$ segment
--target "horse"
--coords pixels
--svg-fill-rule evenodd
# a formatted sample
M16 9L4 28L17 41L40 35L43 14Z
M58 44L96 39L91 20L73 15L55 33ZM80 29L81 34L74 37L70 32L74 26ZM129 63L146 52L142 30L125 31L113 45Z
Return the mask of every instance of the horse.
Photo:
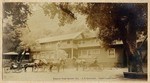
M33 72L33 70L35 70L39 71L37 70L42 67L45 71L45 69L48 63L47 62L45 59L34 59L33 62L27 63L24 65L24 69L26 73L28 67L31 67Z
M49 66L49 69L51 73L54 66L55 67L56 67L58 72L59 72L62 66L63 72L64 70L65 64L65 60L63 59L51 59L49 63L48 62Z
M40 59L40 63L36 66L38 66L38 68L42 68L44 72L49 65L48 61L45 59Z
M83 68L83 72L87 67L87 63L85 59L81 59L73 58L72 61L73 59L73 63L76 68L77 72L80 66L81 67Z
M32 73L35 67L36 69L36 67L35 63L31 62L33 63L26 63L24 66L24 71L26 72L28 67L31 67L32 69Z
M81 67L83 71L86 69L92 69L90 68L95 69L103 69L103 67L99 65L97 59L93 60L95 61L89 62L84 59L81 59L73 58L73 61L77 71L79 70L79 67Z
M92 69L90 68L97 69L101 68L102 69L98 63L97 59L96 58L93 62L88 65L89 68Z

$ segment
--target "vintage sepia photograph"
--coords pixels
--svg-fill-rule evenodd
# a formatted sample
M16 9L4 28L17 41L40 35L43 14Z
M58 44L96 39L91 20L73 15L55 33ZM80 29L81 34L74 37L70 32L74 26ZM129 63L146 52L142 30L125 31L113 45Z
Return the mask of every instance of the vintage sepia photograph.
M134 81L141 82L141 81L148 82L148 33L148 3L113 3L91 2L2 2L2 68L2 80L5 81Z

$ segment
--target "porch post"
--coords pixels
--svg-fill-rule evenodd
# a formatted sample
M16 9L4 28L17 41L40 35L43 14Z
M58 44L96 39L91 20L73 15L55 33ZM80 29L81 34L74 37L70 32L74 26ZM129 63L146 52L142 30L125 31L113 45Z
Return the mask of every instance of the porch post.
M69 58L73 58L73 53L74 55L73 51L73 47L74 49L73 44L73 40L71 40L71 45L72 43L71 50L71 57Z
M73 58L73 48L71 48L71 58Z

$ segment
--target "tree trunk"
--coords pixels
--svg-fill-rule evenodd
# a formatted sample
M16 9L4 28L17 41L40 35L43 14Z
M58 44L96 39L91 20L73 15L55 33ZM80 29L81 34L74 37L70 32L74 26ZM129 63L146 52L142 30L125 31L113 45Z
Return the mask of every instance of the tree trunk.
M128 61L128 72L143 72L142 67L142 59L140 54L137 50L136 37L136 30L133 24L135 23L131 24L131 22L129 22L126 24L121 23L119 27L121 39L122 39L123 43L126 53Z

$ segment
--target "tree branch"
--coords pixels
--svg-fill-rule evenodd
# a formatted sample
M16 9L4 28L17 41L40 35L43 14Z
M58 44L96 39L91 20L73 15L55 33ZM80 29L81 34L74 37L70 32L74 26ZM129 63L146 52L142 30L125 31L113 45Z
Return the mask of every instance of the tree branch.
M74 19L76 19L75 14L74 16L74 12L73 14L68 8L63 7L63 5L61 4L59 4L59 8L64 12L70 16Z

